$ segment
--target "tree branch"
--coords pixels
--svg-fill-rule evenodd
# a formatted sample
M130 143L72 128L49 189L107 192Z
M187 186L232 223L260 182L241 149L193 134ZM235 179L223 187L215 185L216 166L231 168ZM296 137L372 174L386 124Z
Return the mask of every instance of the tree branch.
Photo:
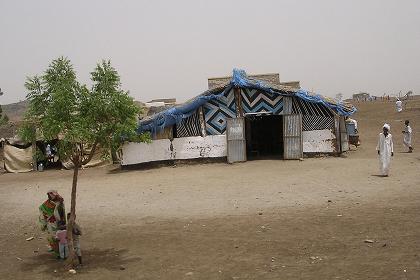
M97 147L98 141L99 140L95 140L95 141L90 152L89 157L81 161L81 165L84 165L88 163L93 157Z

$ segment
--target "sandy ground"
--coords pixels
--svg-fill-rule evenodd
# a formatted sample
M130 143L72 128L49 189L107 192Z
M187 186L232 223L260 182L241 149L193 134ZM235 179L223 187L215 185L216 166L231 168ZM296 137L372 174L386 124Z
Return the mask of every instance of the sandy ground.
M70 275L60 262L52 258L46 251L45 235L37 228L37 207L46 199L45 192L54 187L64 196L69 207L72 172L56 170L38 173L0 174L0 279L56 279L67 278L90 279L420 279L420 154L416 148L413 154L405 153L401 133L403 119L411 118L414 131L420 131L420 98L412 103L410 108L400 114L395 113L393 103L379 102L358 104L359 110L357 116L363 145L341 157L312 158L299 161L261 160L232 165L222 164L187 165L146 170L122 171L115 166L81 170L78 193L78 220L84 231L82 242L85 265L76 275ZM375 149L378 134L384 120L390 122L395 144L395 156L392 163L391 176L387 178L378 177L378 164ZM420 147L419 139L415 138L414 148ZM31 236L36 238L31 241L24 240ZM367 238L375 243L364 243Z

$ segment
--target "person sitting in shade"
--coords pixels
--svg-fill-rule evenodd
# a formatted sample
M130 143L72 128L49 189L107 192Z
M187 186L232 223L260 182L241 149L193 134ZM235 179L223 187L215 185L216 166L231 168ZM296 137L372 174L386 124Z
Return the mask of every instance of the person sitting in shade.
M376 149L379 156L380 171L381 175L385 177L389 176L389 172L391 157L393 157L394 153L393 152L393 144L392 135L389 133L390 129L390 125L386 123L383 126L383 132L379 134L379 140Z
M409 120L406 120L405 123L405 128L402 132L404 136L403 142L405 146L409 149L408 152L408 153L412 153L413 148L412 147L412 129L409 125Z

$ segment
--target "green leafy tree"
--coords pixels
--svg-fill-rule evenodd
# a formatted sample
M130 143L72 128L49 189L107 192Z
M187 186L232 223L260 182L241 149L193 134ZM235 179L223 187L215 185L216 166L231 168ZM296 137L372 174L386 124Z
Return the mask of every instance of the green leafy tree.
M71 200L71 213L68 225L68 232L72 232L76 209L76 194L79 168L90 161L99 146L107 155L111 149L118 149L125 139L135 139L139 141L148 141L148 136L144 135L139 138L135 131L139 110L127 92L121 89L120 77L109 61L103 61L99 63L91 74L91 79L93 83L91 90L77 81L76 74L70 61L66 58L62 57L53 60L43 75L28 78L25 86L29 93L27 97L30 103L21 132L21 136L28 141L33 141L38 134L46 140L60 139L58 148L60 157L71 160L74 166ZM74 255L72 235L69 235L70 262L74 264Z
M8 116L2 113L2 109L0 105L0 125L2 125L8 123L9 119Z

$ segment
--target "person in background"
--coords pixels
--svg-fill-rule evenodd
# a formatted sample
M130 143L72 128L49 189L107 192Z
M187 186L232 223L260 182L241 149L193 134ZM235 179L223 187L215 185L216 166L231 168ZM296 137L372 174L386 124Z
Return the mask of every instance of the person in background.
M402 132L404 136L403 142L405 146L409 149L408 152L408 153L412 153L413 150L412 145L412 129L409 124L409 120L406 120L405 123L405 128Z
M354 125L355 133L358 133L358 127L357 122L356 120L349 117L346 117L346 122L351 123L355 124Z
M398 98L397 97L396 106L396 110L397 112L401 112L403 110L402 105L402 101Z
M383 132L379 134L379 138L377 147L376 148L377 152L379 156L380 171L381 175L385 177L389 176L389 172L391 157L393 157L393 144L392 135L389 133L390 129L390 125L386 123L383 126Z

